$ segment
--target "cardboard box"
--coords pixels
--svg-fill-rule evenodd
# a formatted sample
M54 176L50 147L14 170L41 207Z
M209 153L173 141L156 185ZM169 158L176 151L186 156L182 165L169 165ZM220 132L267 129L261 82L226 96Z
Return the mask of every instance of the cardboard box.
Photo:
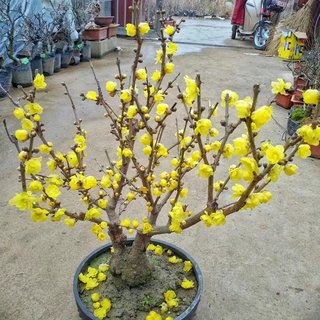
M301 58L307 36L305 32L297 32L299 31L294 32L290 30L288 31L283 31L282 34L280 41L279 51L279 57L286 60L298 60Z

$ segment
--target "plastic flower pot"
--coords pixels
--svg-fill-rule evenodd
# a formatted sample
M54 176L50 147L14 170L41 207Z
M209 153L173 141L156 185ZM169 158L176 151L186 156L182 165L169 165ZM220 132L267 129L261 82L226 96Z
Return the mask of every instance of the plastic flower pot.
M111 24L108 28L108 39L109 39L113 37L117 36L117 32L118 30L119 24Z
M203 289L203 277L200 269L197 263L188 253L174 245L161 240L152 240L151 242L156 245L160 245L171 250L179 257L185 260L191 261L198 285L196 295L193 301L189 307L181 314L174 320L188 320L194 317L200 301ZM92 260L99 256L103 253L109 251L113 244L110 243L94 251L90 254L81 262L76 271L74 276L73 285L73 291L77 306L80 318L84 320L97 320L92 314L86 307L81 300L78 289L78 280L80 272L84 273L87 268ZM127 245L132 245L134 239L127 239Z
M12 82L13 86L18 87L16 86L28 87L32 86L33 82L31 67L31 65L29 62L25 64L21 63L20 65L12 65Z
M83 40L92 41L98 41L106 39L108 35L108 27L102 27L100 28L88 29L84 31L82 36Z
M7 68L0 69L0 85L1 83L0 92L0 98L2 98L6 96L6 92L7 92L10 90L12 81L12 72L11 68L7 67Z
M31 64L32 76L34 78L36 76L36 72L41 73L39 74L43 74L43 72L42 59L39 57L37 57L30 61Z
M81 53L80 49L75 49L73 52L73 56L72 56L70 64L73 65L78 65L80 63L80 59Z
M108 26L113 22L114 16L97 16L99 17L95 17L94 22L98 25L103 27Z
M49 76L53 75L54 73L54 67L55 57L53 56L47 56L42 58L43 67L43 71L44 75Z
M282 107L286 109L290 109L292 107L293 103L291 100L292 99L292 95L290 94L277 94L276 99L276 103L277 105Z
M91 60L91 49L90 45L86 43L83 47L81 53L81 61L86 62L87 62Z
M65 51L67 52L63 52L61 56L61 67L63 68L67 68L70 64L73 54L73 51Z
M61 53L55 53L54 66L54 72L56 73L60 71L61 69Z

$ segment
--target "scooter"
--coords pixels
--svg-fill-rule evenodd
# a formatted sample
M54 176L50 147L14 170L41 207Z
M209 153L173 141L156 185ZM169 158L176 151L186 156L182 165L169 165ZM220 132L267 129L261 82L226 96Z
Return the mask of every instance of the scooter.
M252 38L255 49L259 50L263 50L266 48L270 35L270 30L272 25L271 16L273 12L279 13L284 10L287 0L237 0L234 11L231 23L233 24L232 29L231 39L236 39L236 37L240 37L241 39L248 38Z

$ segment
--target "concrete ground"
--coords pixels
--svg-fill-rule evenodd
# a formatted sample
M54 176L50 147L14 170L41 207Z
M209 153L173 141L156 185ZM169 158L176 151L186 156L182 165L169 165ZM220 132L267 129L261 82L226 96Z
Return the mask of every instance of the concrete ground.
M274 199L268 204L251 211L240 212L228 218L226 226L208 229L200 223L180 235L168 235L160 238L176 243L190 253L198 262L204 274L204 290L196 320L320 320L320 269L319 194L320 163L317 159L297 160L300 172L294 177L282 177L278 183L270 186ZM101 245L92 235L88 224L80 223L72 230L61 224L31 222L27 213L19 212L14 208L7 205L8 201L19 189L17 181L17 159L14 147L9 143L1 125L0 207L0 264L1 268L0 283L0 320L79 320L72 293L72 283L74 271L83 258L92 250ZM257 55L254 50L211 48L189 54L193 47L180 45L183 53L175 59L176 71L193 76L198 72L202 73L204 103L219 101L220 90L227 88L235 90L243 97L251 93L253 83L261 82L262 93L259 101L262 106L270 99L270 81L280 77L290 80L290 74L281 60ZM66 150L71 144L73 116L60 84L63 80L68 84L78 106L78 111L88 132L89 148L87 162L91 161L96 172L95 157L99 161L105 161L102 154L105 146L113 149L113 144L103 135L109 131L102 117L103 111L90 102L84 104L78 94L95 88L88 62L76 67L71 67L47 79L48 90L39 94L39 100L45 109L43 120L48 123L47 133L53 143L61 150ZM275 144L280 143L287 117L287 110L274 107L274 118L265 132ZM98 76L103 82L112 78L116 71L114 64L117 54L113 53L103 59L94 61ZM133 43L127 40L120 40L119 44L123 50L119 53L125 73L129 74ZM0 102L0 113L2 118L6 118L11 132L19 126L11 114L12 106L7 100ZM199 185L198 180L196 188L190 187L189 198L194 210L202 208L199 200L205 192L205 186ZM144 52L144 60L150 70L154 68L154 50L157 44L147 43ZM16 97L20 94L15 89L12 94ZM170 140L166 136L165 145ZM141 217L145 213L137 211ZM189 179L188 184L195 184Z

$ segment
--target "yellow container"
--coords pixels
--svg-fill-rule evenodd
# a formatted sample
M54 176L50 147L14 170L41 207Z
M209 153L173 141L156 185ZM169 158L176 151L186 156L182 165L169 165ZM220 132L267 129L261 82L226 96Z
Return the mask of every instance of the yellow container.
M300 60L304 47L305 41L307 37L306 33L302 32L284 31L283 30L282 35L280 40L280 44L278 52L279 53L279 57L286 60Z

